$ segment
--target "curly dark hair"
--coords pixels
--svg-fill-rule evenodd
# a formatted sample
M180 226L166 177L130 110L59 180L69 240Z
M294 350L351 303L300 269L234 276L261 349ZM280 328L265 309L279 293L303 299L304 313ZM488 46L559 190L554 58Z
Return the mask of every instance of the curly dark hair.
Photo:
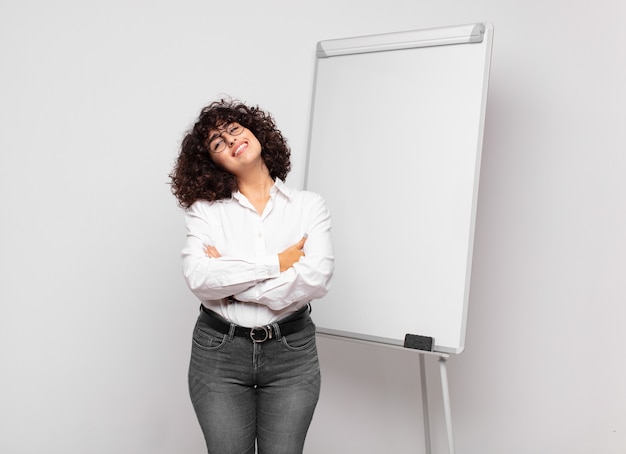
M284 181L291 168L290 159L291 152L286 140L276 126L272 115L256 106L248 106L238 100L222 99L213 102L202 109L196 123L186 134L182 142L179 155L175 163L173 171L169 174L172 191L181 207L188 208L198 199L213 201L230 198L237 189L236 177L214 163L206 143L209 131L225 124L236 122L248 129L254 134L261 144L262 150L261 155L273 180L280 179Z

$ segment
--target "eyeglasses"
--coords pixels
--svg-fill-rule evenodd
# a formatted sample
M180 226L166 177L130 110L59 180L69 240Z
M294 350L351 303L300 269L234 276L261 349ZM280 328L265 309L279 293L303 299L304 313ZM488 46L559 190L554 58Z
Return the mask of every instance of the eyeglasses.
M209 138L208 144L208 148L210 152L215 153L220 153L224 151L226 147L226 142L223 137L223 134L227 134L231 136L239 136L245 128L238 123L234 122L228 124L225 128L218 130L222 132L216 133L212 133Z

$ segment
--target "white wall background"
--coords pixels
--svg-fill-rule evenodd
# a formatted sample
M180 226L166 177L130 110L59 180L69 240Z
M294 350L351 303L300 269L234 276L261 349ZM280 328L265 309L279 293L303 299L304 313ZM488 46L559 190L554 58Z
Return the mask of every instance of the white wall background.
M307 3L283 0L225 2L193 0L56 1L0 0L0 374L0 452L9 454L54 453L203 453L203 442L187 397L186 374L191 330L198 305L181 280L178 254L184 237L183 218L166 183L181 138L202 105L224 92L271 110L293 147L293 171L288 182L297 188L303 184L315 45L318 40L484 21L494 23L495 33L483 160L472 293L465 352L450 359L449 374L458 454L626 453L626 366L622 349L626 341L626 177L626 60L624 56L626 4L619 0L441 0L319 0ZM423 453L417 356L400 351L320 339L324 373L324 392L307 444L306 453ZM435 453L446 453L436 363L427 361Z

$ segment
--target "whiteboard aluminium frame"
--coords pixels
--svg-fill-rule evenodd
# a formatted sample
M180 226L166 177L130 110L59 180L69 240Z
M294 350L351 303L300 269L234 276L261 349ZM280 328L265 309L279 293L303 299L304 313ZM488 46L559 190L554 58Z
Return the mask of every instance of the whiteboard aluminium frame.
M343 55L379 52L390 50L475 43L481 43L485 40L490 53L492 46L493 26L488 23L475 23L463 25L410 31L321 41L317 43L314 88L317 83L317 66L319 59ZM338 331L320 328L317 334L323 337L341 339L359 343L384 345L388 347L417 352L419 356L426 452L431 454L430 425L424 358L428 356L438 356L442 391L443 403L449 454L455 454L455 451L446 363L449 357L448 353L443 352L414 350L388 343L383 339L357 339ZM482 149L486 100L481 107L478 151ZM486 60L484 83L485 93L487 87L491 59L490 54ZM312 105L308 153L310 152L312 134L314 105ZM472 217L474 221L477 202L477 193L474 193ZM310 154L308 154L304 188L308 187L308 171ZM473 248L474 223L472 222L470 238L472 242L470 252ZM471 268L472 252L467 266ZM477 191L478 183L474 189ZM315 99L315 91L312 98ZM477 167L480 168L480 160Z
M311 170L316 168L317 159L313 149L317 141L316 131L320 84L322 76L320 68L326 67L324 61L333 57L381 53L388 51L435 47L453 47L476 44L483 48L490 54L491 49L492 25L485 23L475 23L463 25L392 33L322 41L317 43L317 48L306 162L304 188L313 190L319 175ZM459 332L446 332L444 336L421 329L413 331L407 329L401 334L413 337L424 338L431 336L434 351L449 353L460 353L464 348L473 256L473 248L483 134L490 55L486 55L485 62L480 70L484 73L482 86L483 99L474 111L476 115L475 138L472 147L477 151L475 159L471 205L467 205L468 214L467 248L464 265L457 261L455 265L455 273L463 272L465 276L464 291L460 280L455 282L460 286L450 291L463 292L461 312L457 312ZM318 332L340 337L357 338L379 344L407 346L407 340L394 336L390 336L383 330L364 332L330 323L326 326L320 322Z

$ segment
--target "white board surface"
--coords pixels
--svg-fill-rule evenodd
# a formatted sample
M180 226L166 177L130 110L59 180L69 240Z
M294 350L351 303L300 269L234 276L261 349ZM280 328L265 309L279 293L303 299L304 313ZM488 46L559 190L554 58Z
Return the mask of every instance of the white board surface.
M457 353L463 351L469 297L473 242L485 107L493 30L489 24L472 24L473 42L447 44L446 37L457 35L469 26L454 27L319 42L305 184L306 189L323 194L331 211L336 262L331 290L325 298L313 302L313 317L320 333L401 346L406 334L434 337L435 351ZM332 49L341 49L333 57Z

